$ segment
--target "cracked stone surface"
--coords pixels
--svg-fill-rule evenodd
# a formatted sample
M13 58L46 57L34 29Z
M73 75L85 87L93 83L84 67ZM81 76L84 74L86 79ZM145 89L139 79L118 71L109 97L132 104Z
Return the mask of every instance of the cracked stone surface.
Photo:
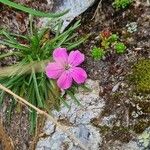
M101 135L96 127L92 126L91 122L90 124L91 119L98 117L103 109L104 103L103 99L99 99L99 85L97 81L88 80L86 84L91 90L90 92L84 91L80 89L79 88L79 92L74 95L80 100L81 104L81 106L77 106L70 97L67 97L67 101L71 106L71 108L69 109L62 105L61 107L61 111L59 112L55 111L55 110L52 112L57 119L61 122L62 126L66 127L73 133L74 133L79 140L88 147L89 150L98 150L102 140ZM50 135L46 138L41 138L37 144L36 150L80 150L80 148L73 141L69 139L67 135L60 130L59 128L49 121L46 121L45 127L44 128L44 132L48 135Z

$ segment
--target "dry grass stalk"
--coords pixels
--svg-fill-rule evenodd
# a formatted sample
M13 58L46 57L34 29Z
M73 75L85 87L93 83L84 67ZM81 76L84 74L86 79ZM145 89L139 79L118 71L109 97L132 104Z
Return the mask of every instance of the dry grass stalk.
M5 77L13 75L15 75L19 74L19 75L31 73L32 70L30 69L34 68L35 72L43 72L44 70L44 66L51 60L47 60L43 61L36 62L38 61L36 61L29 64L23 65L24 66L16 64L17 65L14 65L5 67L1 67L0 70L0 77Z

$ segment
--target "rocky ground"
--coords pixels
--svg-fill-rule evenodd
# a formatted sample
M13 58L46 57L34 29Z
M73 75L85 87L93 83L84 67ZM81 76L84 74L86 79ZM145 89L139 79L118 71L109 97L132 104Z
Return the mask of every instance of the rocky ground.
M90 34L90 36L86 43L79 48L86 56L86 61L83 65L87 72L89 79L86 84L92 90L88 91L84 91L80 89L76 95L80 100L82 106L78 106L67 96L67 100L71 107L70 111L65 106L61 106L61 111L59 112L54 111L52 112L61 124L66 127L78 137L89 149L102 150L150 150L150 100L150 94L143 95L134 91L134 86L129 82L128 78L132 70L134 64L141 58L145 59L150 58L150 7L146 1L137 1L128 8L119 11L115 11L112 6L112 0L107 0L98 5L97 3L80 16L76 18L76 20L81 19L81 26L77 31L79 36ZM43 135L35 145L37 150L68 150L79 150L80 148L68 138L66 134L60 131L57 126L48 121L47 120L44 129L40 131ZM6 122L4 125L9 135L13 140L16 150L21 150L19 149L27 150L34 141L30 136L28 132L27 110L26 109L20 114L14 112L10 127ZM91 56L91 51L94 46L100 46L100 40L99 36L101 31L108 30L119 35L121 41L124 42L127 47L125 54L119 55L114 53L112 49L108 49L107 55L101 60L95 61ZM24 13L15 11L7 7L2 6L0 17L0 23L1 27L6 27L12 31L24 34L28 32L28 17ZM23 0L21 2L38 9L47 11L52 9L51 7L45 4L46 2L42 0L42 5L37 2L28 2ZM1 66L9 65L15 62L15 58L11 57L0 62ZM1 111L1 118L5 119L4 111L6 110L7 102ZM5 47L1 47L0 52L8 51Z

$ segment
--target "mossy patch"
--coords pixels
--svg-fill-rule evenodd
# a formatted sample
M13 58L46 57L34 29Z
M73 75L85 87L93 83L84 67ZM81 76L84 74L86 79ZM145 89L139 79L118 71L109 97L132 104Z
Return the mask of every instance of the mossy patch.
M133 86L134 84L134 88L136 92L145 93L150 93L150 59L143 59L141 60L140 60L133 66L132 73L129 78L132 84Z

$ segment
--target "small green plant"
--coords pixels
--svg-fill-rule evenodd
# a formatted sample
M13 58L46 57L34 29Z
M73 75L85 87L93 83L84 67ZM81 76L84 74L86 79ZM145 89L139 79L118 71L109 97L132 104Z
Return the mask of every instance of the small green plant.
M93 48L92 53L93 54L91 54L94 59L101 59L105 56L107 51L111 48L118 54L123 54L125 52L126 48L125 44L121 42L120 41L119 36L116 34L112 34L108 29L103 31L100 34L101 44L100 42L101 47L100 48L96 47Z
M101 34L101 39L102 39L101 46L104 47L106 49L109 48L112 43L116 42L119 39L119 36L117 34L111 34L110 32L108 37L108 35L107 36L105 35L106 33L105 34L103 33L103 34ZM108 33L107 34L108 34Z
M113 5L114 8L118 10L123 9L130 5L133 1L134 0L115 0L112 5Z
M96 60L101 59L105 56L105 52L104 49L100 48L94 47L92 50L91 54L94 59Z
M119 38L120 37L116 34L112 34L108 39L109 42L111 43L116 42Z
M117 54L123 54L125 52L126 48L127 47L123 44L125 43L119 42L115 44L114 48Z
M133 66L132 73L129 77L129 81L134 85L135 91L143 93L150 93L150 59L143 59L141 60L140 60Z

